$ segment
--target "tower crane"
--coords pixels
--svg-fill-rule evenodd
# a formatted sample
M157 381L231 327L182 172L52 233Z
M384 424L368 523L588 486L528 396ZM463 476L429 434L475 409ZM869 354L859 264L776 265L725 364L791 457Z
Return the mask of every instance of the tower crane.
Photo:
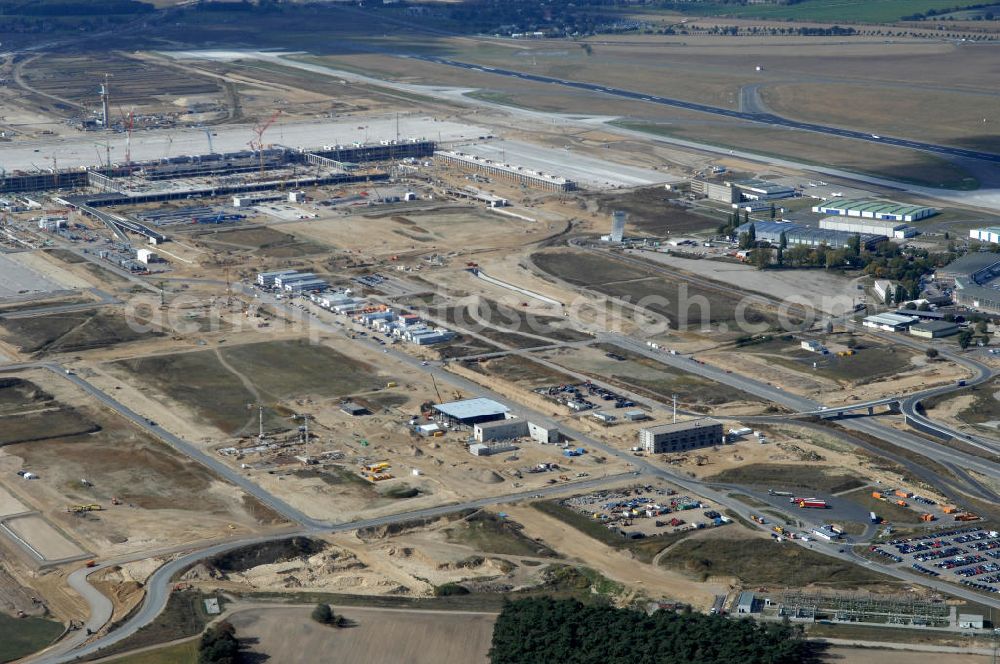
M254 127L254 132L257 136L256 147L258 151L261 178L264 174L264 154L263 156L264 145L262 139L263 135L266 131L276 120L282 111L279 109L272 114L268 120Z

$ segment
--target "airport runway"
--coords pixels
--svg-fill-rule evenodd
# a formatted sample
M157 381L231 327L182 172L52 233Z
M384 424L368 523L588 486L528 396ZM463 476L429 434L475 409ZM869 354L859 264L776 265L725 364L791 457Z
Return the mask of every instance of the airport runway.
M1000 163L1000 154L920 142L907 139L882 136L864 132L787 119L771 114L761 114L739 111L601 85L473 64L427 55L408 55L404 57L427 62L541 83L561 85L587 91L606 94L631 100L651 103L791 129L795 129L884 145L918 150L946 156Z

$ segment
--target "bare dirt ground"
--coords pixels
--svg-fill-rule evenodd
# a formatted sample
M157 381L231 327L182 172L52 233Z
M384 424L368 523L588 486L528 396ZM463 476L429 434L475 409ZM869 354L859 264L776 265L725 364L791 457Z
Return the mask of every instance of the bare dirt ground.
M6 521L5 526L11 530L15 535L24 541L36 551L47 561L55 561L82 555L84 551L64 536L43 519L37 516L25 516Z
M348 618L354 625L346 629L336 629L317 624L309 618L310 607L288 608L251 609L231 614L230 619L241 638L258 639L252 652L262 654L275 661L291 664L308 664L315 661L315 653L327 653L341 664L367 664L371 662L405 662L409 664L439 664L444 661L459 664L486 664L495 616L491 614L336 607L335 612Z

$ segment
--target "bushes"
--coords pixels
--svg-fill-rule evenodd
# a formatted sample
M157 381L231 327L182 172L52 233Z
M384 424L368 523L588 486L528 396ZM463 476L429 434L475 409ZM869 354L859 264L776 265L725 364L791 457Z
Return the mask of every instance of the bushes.
M434 595L437 597L461 595L465 595L471 593L468 589L457 583L449 582L434 588Z
M319 603L314 609L311 615L312 619L317 622L324 625L336 627L342 627L347 626L348 622L344 616L335 614L329 604Z

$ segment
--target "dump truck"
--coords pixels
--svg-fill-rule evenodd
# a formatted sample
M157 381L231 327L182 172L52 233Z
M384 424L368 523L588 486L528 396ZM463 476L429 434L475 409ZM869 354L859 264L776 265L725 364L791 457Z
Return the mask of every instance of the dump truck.
M896 499L895 504L901 507L908 507L908 503L906 501L902 500L897 500Z
M934 514L926 513L920 516L921 521L926 522L931 522L935 520Z
M894 491L895 495L900 498L911 498L914 494L911 492L900 489Z
M873 498L878 499L880 500L884 498L883 494L882 493L877 491L873 491L872 494L871 494Z
M958 512L959 511L957 507L955 506L943 506L942 511L946 514L954 514Z

